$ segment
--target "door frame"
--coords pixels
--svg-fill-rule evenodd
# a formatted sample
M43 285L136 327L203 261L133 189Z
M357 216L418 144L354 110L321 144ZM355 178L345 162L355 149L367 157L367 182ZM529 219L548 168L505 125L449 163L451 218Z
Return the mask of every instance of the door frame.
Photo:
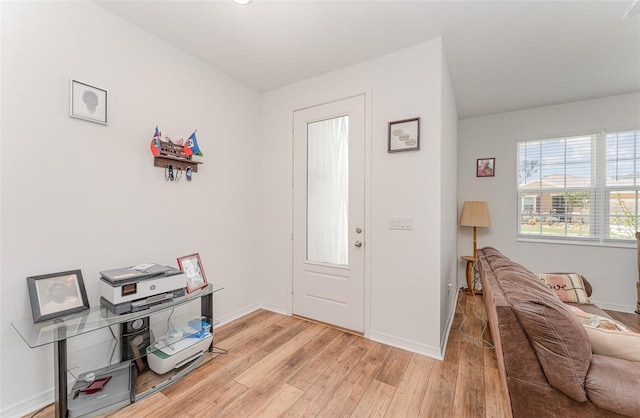
M293 215L295 208L293 183L294 173L294 112L351 98L357 96L364 96L365 107L364 112L365 121L364 127L364 228L366 235L364 253L364 337L369 338L371 319L371 274L372 270L371 247L374 239L371 228L371 203L372 143L371 128L372 124L371 109L371 87L366 89L354 91L343 95L311 101L313 103L293 107L290 112L290 195L291 219L290 234L291 238L290 257L290 279L288 283L288 315L293 314L294 252L293 242L294 232L294 219Z

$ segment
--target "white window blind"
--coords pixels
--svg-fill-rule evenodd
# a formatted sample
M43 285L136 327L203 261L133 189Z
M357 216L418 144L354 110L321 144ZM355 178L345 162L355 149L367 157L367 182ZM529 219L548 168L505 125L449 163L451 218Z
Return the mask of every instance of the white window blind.
M602 134L595 134L570 137L520 141L517 145L518 173L518 237L523 238L537 238L587 242L612 243L633 240L638 229L638 196L640 176L640 130Z

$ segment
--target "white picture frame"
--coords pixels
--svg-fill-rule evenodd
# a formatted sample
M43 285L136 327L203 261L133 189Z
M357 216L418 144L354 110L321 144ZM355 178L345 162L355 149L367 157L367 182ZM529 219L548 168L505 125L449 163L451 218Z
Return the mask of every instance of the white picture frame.
M108 125L108 94L107 90L102 89L76 80L70 80L70 116L76 118L101 124Z

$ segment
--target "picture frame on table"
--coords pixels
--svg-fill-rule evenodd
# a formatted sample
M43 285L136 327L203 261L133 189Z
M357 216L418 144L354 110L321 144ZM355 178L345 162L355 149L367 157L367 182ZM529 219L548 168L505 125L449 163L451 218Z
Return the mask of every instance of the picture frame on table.
M180 257L177 259L179 267L184 273L187 279L186 288L188 294L207 286L208 282L203 268L199 253L195 253L186 256Z
M70 116L76 118L105 125L108 124L107 114L108 94L107 90L74 80L70 81Z
M27 277L27 281L34 324L35 323L62 317L74 313L89 310L89 305L81 270L74 270L42 275Z
M388 124L388 152L414 151L420 149L420 117L402 120L387 123Z
M477 160L476 173L477 177L491 177L495 176L495 158L481 158Z

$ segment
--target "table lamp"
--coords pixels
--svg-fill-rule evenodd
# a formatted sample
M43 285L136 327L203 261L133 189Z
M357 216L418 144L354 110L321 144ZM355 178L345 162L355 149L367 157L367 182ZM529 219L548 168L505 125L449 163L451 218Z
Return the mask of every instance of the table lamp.
M488 206L486 201L465 201L463 207L460 222L461 226L473 226L473 256L475 260L477 257L476 227L489 227L491 223L489 215Z

